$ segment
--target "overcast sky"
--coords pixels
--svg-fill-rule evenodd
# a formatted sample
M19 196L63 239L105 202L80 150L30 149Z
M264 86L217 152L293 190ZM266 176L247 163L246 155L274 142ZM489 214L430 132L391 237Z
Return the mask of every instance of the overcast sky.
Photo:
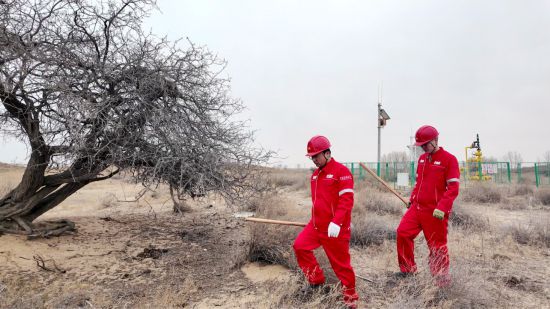
M204 45L228 62L224 74L232 79L232 95L242 100L247 109L243 116L251 119L250 128L257 131L256 142L263 147L278 151L280 163L290 167L312 165L304 156L306 143L311 136L321 134L331 139L334 158L340 161L375 161L377 150L377 110L378 88L382 84L382 105L392 119L382 131L382 153L405 151L411 135L422 124L432 124L440 130L440 144L464 161L464 147L471 144L479 132L483 154L499 158L509 151L518 151L526 162L542 159L544 152L550 151L550 140L547 136L550 126L550 1L394 1L382 0L360 1L300 1L158 0L159 11L144 22L146 28L159 35L166 35L171 39L188 38L195 44ZM24 146L14 155L2 150L0 161L10 162L16 158L24 158Z

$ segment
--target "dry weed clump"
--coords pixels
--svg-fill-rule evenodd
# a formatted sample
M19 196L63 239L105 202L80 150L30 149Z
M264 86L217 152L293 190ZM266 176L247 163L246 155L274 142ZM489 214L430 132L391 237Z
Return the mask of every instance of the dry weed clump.
M535 194L536 197L543 205L548 206L550 205L550 189L546 188L542 189L538 189Z
M299 169L295 170L287 169L273 169L268 173L267 179L268 187L272 189L282 188L286 187L294 191L307 190L309 186L309 175L307 170L303 170Z
M359 218L354 218L350 242L350 245L364 247L374 245L379 245L383 244L385 240L396 240L396 233L395 226L390 225L388 222L378 217L369 216L358 219Z
M251 308L257 307L264 308L317 308L322 309L345 308L341 298L341 292L338 284L334 285L327 285L326 288L321 288L306 295L302 294L300 290L307 285L307 281L300 275L294 275L284 282L277 282L277 284L269 285L268 297L256 303L246 304Z
M498 204L499 208L509 210L524 210L529 208L533 203L533 199L530 195L529 197L525 196L511 196L511 197L504 198L502 202Z
M479 183L474 183L473 185L465 188L460 191L459 198L463 201L467 202L480 203L498 203L502 201L503 195L501 191L497 186L493 184Z
M370 187L361 187L355 194L355 204L354 208L362 208L368 211L381 215L388 214L401 216L403 211L404 206L397 198L388 194L383 193L374 188Z
M532 195L534 191L533 186L524 184L519 184L511 186L509 192L510 196L519 196Z
M503 234L511 236L517 243L524 245L540 246L543 247L550 248L550 222L546 221L532 221L528 224L524 225L516 224L518 225L510 225L503 227Z
M112 207L117 205L117 197L112 193L108 193L103 197L101 201L101 205L106 208Z
M362 247L374 245L379 245L383 244L385 240L392 240L396 238L396 234L395 227L398 225L390 219L380 217L380 216L370 212L366 204L356 204L353 209L352 214L352 224L350 244L353 246L360 246Z
M450 287L441 289L436 286L432 277L428 270L424 271L413 277L399 282L395 290L395 296L392 303L387 307L395 308L497 308L501 302L501 298L497 295L498 289L494 284L490 283L480 274L484 273L483 266L471 261L467 261L461 260L451 265L451 272L452 284Z
M459 202L455 202L452 209L449 219L453 226L458 226L464 229L483 230L490 228L487 219L475 213L470 209L466 206Z
M291 268L296 268L296 264L292 248L292 244L299 232L301 228L297 227L267 224L255 224L251 226L251 234L250 247L248 255L248 260L282 265ZM256 215L263 218L276 218L282 220L286 220L288 206L285 200L276 196L267 196L260 200L255 201Z
M15 186L10 182L8 182L0 185L0 197L2 197L9 193Z

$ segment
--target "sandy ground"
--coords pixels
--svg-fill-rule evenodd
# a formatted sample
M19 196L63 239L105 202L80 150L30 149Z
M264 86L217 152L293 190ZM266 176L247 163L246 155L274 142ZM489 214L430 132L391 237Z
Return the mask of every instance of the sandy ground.
M229 209L220 198L211 197L196 201L189 201L190 212L174 215L168 194L164 188L145 194L141 200L133 201L142 187L120 178L89 184L39 220L65 218L74 221L78 229L76 233L48 239L28 240L23 236L4 235L0 237L0 306L15 308L128 308L173 307L196 308L278 308L276 299L281 290L295 288L300 279L296 273L280 265L266 265L247 261L251 233L249 224L233 215L238 209ZM534 220L550 220L548 209L525 211L502 210L495 205L473 205L467 207L487 221L490 228L473 233L452 227L450 232L449 245L454 269L471 275L463 277L465 281L479 280L478 286L464 282L465 293L475 294L477 287L483 287L483 297L492 297L485 302L438 304L434 307L455 308L484 307L549 308L550 300L550 253L547 248L519 245L509 237L498 238L500 228L510 224L526 224ZM362 298L360 307L386 308L417 307L403 299L411 295L387 278L396 270L395 241L386 241L381 246L351 248L352 262L357 274L374 282L358 279L358 290ZM291 206L284 210L285 215L301 221L307 220L310 200L304 191L280 191ZM0 167L0 188L17 184L22 168ZM418 237L416 254L421 273L427 274L427 250L423 238ZM399 217L388 218L393 224L397 224Z

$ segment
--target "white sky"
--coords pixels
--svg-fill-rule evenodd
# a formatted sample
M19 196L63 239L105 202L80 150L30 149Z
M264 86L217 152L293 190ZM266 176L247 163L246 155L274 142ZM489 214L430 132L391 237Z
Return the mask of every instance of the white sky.
M154 33L175 39L188 37L193 43L206 46L229 63L224 73L232 79L232 95L241 99L248 109L243 116L251 119L250 128L256 130L257 144L279 152L279 163L292 167L311 164L304 156L307 139L316 134L326 135L332 142L333 154L338 161L375 161L377 150L376 108L379 84L383 83L383 107L392 118L382 133L382 152L405 151L411 134L422 124L432 124L440 130L440 144L463 161L465 146L470 145L479 132L483 154L499 158L509 151L519 151L525 161L535 161L550 149L550 143L546 135L549 130L550 110L550 1L440 1L395 1L381 0L359 1L332 0L300 1L158 0L159 9L145 24ZM24 147L12 153L12 143L2 145L0 161L12 162L17 151L23 150L16 157L24 157Z

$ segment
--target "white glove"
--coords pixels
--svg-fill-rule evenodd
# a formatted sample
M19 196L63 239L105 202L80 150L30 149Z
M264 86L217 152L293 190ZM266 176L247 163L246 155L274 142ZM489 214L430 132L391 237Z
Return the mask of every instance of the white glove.
M331 222L328 227L328 237L338 237L340 230L340 226L332 222Z

